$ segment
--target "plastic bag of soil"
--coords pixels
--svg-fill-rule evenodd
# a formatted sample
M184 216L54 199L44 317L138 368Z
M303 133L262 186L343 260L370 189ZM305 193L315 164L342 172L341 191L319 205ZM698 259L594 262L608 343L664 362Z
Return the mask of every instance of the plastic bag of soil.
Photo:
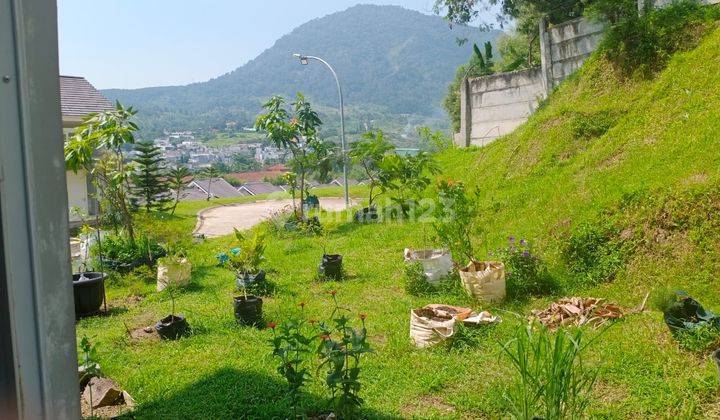
M468 308L457 307L446 305L431 304L424 307L411 310L410 319L410 336L414 345L419 348L424 348L432 346L452 337L455 332L455 326L456 322L461 321L467 318L471 315L472 310Z
M442 278L452 273L453 267L452 255L449 251L441 249L432 249L414 250L407 248L404 251L404 258L406 262L419 262L422 264L424 273L428 280L427 281L436 287Z
M701 327L710 326L720 330L720 316L712 312L707 310L698 302L692 298L685 292L677 292L675 301L670 304L664 311L664 320L673 334L696 329Z

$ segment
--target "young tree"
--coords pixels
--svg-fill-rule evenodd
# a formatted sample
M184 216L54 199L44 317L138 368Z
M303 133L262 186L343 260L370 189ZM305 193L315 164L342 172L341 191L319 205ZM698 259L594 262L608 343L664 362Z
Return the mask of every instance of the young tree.
M211 166L202 171L202 176L208 179L208 185L207 196L206 201L210 201L212 194L211 190L213 179L219 178L221 174L215 167Z
M289 150L293 154L289 164L299 179L298 187L301 203L305 203L306 195L306 179L314 172L318 178L326 178L332 166L332 152L330 144L319 138L319 130L322 123L317 113L303 95L298 93L295 101L291 104L293 108L293 116L285 107L285 99L279 96L272 97L263 107L267 113L259 115L256 121L256 130L265 132L268 139L277 147ZM302 219L306 218L302 204L299 208L299 216Z
M134 133L139 128L132 120L136 112L132 107L124 108L118 101L114 110L90 114L84 118L82 123L75 129L74 133L65 143L64 151L66 167L75 172L83 170L93 175L93 181L98 190L100 201L108 204L110 213L117 214L117 221L124 229L130 243L134 245L135 241L133 219L130 209L130 178L132 174L132 165L126 165L123 150L123 145L135 143Z
M135 196L143 201L143 206L148 213L152 210L163 211L167 209L170 201L172 201L171 194L161 150L150 142L140 142L135 145L136 157L132 160L135 164L135 171L132 177L133 185L133 192Z
M396 147L386 140L382 131L379 130L375 132L368 132L364 134L362 140L352 143L350 149L349 154L353 163L361 166L370 183L368 208L373 205L373 199L377 196L373 194L374 189L380 185L380 178L381 164L387 153L391 151Z
M183 166L178 166L178 167L171 169L168 174L169 185L174 194L174 202L171 210L171 214L174 215L183 189L185 188L188 183L192 182L192 178L191 173L187 167Z
M417 206L418 200L431 181L427 174L439 174L439 168L431 155L425 152L421 152L414 156L405 157L395 154L387 155L380 164L379 180L382 194L390 190L393 194L390 199L401 209L403 218L409 215L410 209Z

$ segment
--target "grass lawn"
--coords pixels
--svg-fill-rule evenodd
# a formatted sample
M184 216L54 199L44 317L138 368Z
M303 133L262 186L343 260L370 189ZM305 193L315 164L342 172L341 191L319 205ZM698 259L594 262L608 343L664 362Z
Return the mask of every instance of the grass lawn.
M430 225L389 223L363 226L339 222L329 226L327 237L272 237L268 243L266 269L278 289L273 297L264 299L265 319L271 321L284 319L285 314L298 310L297 303L304 300L309 317L323 319L330 307L328 290L337 290L341 303L356 313L367 313L371 342L377 353L369 356L362 374L366 416L373 418L392 417L501 417L505 406L502 394L512 375L508 364L500 356L498 343L507 341L520 320L512 313L527 314L530 308L546 306L550 298L522 303L506 303L497 308L480 306L459 296L409 297L402 288L402 248L426 246ZM129 339L126 330L150 325L171 311L167 295L154 293L154 283L144 281L140 287L109 283L112 316L82 319L78 324L78 338L87 335L100 344L99 353L104 371L128 390L140 404L135 414L140 418L235 418L245 416L266 418L286 415L289 409L283 398L284 385L270 351L271 331L236 326L232 310L233 274L215 266L214 254L229 247L230 237L212 239L191 248L190 257L195 266L191 285L175 300L178 310L187 316L194 334L175 342L142 342ZM625 319L603 333L588 355L588 362L602 370L590 413L614 418L698 416L710 404L716 404L716 371L711 361L680 350L669 335L659 312L652 311ZM408 340L409 309L433 302L468 305L478 309L488 309L505 317L503 323L490 329L474 348L441 347L429 350L416 350ZM342 282L319 282L314 279L324 243L329 251L343 253L349 278ZM639 303L632 281L620 281L613 284L584 290L580 294L607 297L630 307ZM311 381L304 403L309 411L328 410L328 400L320 383ZM177 219L160 223L170 225L169 231L187 230L200 203L183 203ZM140 303L124 298L137 294L145 295Z

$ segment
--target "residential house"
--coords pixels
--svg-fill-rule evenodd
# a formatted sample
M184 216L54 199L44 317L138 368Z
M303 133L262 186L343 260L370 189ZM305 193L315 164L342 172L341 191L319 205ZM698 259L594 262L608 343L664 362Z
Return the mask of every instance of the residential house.
M60 89L62 120L64 138L70 135L77 126L81 123L83 118L89 114L114 109L113 104L96 89L84 77L68 76L60 76ZM90 216L97 214L97 202L91 197L94 190L89 174L84 171L66 171L66 178L68 197L69 208L77 207ZM70 226L78 226L81 222L80 215L70 212Z
M207 199L208 194L210 194L212 198L224 198L239 197L243 195L234 187L224 179L220 178L212 178L211 183L209 178L204 179L196 179L189 183L187 187L182 191L181 196L183 201L187 201Z
M243 185L237 189L242 194L248 196L253 196L263 194L268 194L275 193L284 192L287 190L282 186L274 185L268 182L250 182Z

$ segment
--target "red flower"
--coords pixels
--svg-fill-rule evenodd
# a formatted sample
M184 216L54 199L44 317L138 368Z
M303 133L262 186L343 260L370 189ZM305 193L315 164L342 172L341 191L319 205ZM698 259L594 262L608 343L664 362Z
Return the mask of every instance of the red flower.
M267 326L271 329L275 329L277 325L277 324L273 322L269 322Z
M367 314L363 313L361 313L360 312L359 317L361 320L365 320L367 318Z
M337 291L335 290L331 290L329 293L330 295L335 296L337 293Z
M306 304L305 302L300 302L299 305L300 307L304 309L304 308Z
M326 334L322 335L319 337L324 341L326 341L330 339L330 335Z

